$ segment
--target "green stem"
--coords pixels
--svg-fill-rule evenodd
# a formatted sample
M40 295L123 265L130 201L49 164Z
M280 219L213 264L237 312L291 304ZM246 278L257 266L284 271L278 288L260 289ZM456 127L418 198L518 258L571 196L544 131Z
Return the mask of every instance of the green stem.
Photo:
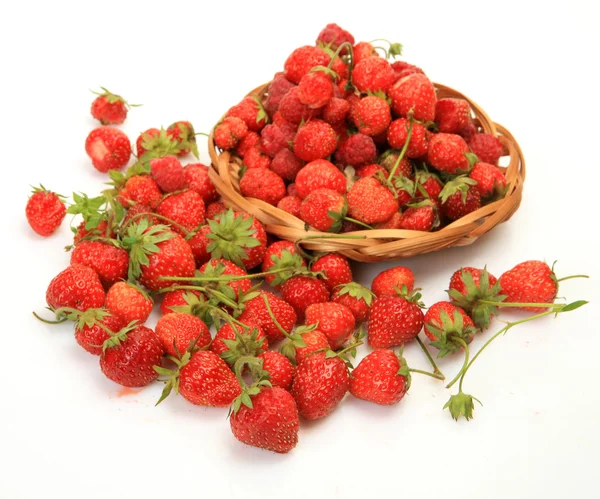
M578 278L589 278L589 276L585 275L573 275L571 276L567 276L559 279L558 278L556 282L560 282L571 279Z
M429 372L417 369L409 368L409 372L416 373L428 376L434 378L438 380L442 380L442 381L446 378L441 374L431 373Z
M31 313L39 320L47 324L53 324L51 325L60 324L66 322L68 319L65 317L61 319L56 321L52 321L45 319L40 316L34 311Z
M356 224L371 230L373 229L373 227L365 223L359 221L353 218L347 216L343 218L348 221Z
M293 336L289 334L281 325L277 320L275 317L274 313L273 313L266 294L263 294L262 297L270 317L277 328L285 337L291 340Z
M463 365L458 373L455 377L446 387L447 388L451 387L461 376L465 371L468 367L470 353L468 347L468 345L461 339L460 338L456 338L457 343L458 342L463 344L462 345L465 349L465 356L464 360Z
M418 337L417 335L416 340L420 347L422 349L430 363L433 369L434 373L434 374L438 374L442 376L443 377L439 379L445 379L445 377L438 367L430 353L419 336Z
M365 343L361 340L357 340L359 341L353 343L342 350L335 353L339 356L343 354L356 348Z
M484 304L496 306L501 307L515 307L513 308L530 307L549 308L556 309L562 309L566 304L548 303L525 303L511 302L507 302L488 300L480 300L477 302Z
M387 180L391 182L399 165L404 157L409 146L410 141L412 136L413 127L413 123L412 118L409 118L409 123L410 121L407 137L404 145L396 162L391 170Z
M171 277L163 276L159 279L170 281L168 280L179 281L202 282L206 281L211 282L228 282L247 279L252 279L274 274L283 273L283 272L297 270L297 267L285 267L280 269L276 269L259 273L242 275L243 276L229 274L216 277L199 276L195 277Z

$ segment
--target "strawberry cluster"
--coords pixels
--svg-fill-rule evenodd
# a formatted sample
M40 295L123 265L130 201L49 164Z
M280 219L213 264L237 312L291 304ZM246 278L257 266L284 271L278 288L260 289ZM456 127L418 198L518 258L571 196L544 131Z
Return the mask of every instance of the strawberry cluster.
M380 40L356 43L353 35L332 23L320 33L314 46L303 46L293 51L284 63L284 70L275 74L263 95L248 96L231 108L213 131L216 147L235 153L242 161L240 188L242 195L262 200L299 218L316 231L343 232L373 228L433 231L503 197L507 190L507 181L498 161L505 151L498 138L481 130L474 121L469 103L465 99L437 98L435 86L419 67L396 59L401 53L401 45Z

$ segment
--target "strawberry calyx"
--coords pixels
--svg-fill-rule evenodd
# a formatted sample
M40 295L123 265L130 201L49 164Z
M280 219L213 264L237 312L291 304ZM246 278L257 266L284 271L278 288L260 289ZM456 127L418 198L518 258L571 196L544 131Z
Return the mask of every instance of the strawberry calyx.
M129 333L135 329L139 326L138 320L134 320L117 332L113 332L108 329L109 328L103 327L110 335L110 337L106 339L102 345L102 354L104 355L107 349L116 347L122 344L127 338Z
M471 342L477 330L474 326L465 326L463 317L459 310L454 310L451 318L445 310L440 310L440 321L435 320L426 324L427 330L437 338L429 344L438 349L438 358L442 358L451 353L457 352Z
M56 320L53 321L45 319L40 316L35 312L32 314L39 320L48 324L60 324L68 320L76 323L75 327L80 330L85 326L90 327L100 323L111 314L107 309L101 308L92 308L82 311L69 307L62 307L55 309L49 307L45 307L55 314Z
M143 104L129 104L124 98L119 95L113 93L104 87L101 86L100 88L103 92L98 92L90 90L92 93L101 97L105 97L107 102L111 104L121 102L129 109L133 107L139 107Z
M240 395L234 399L229 415L233 412L236 415L243 404L250 409L253 409L253 406L251 397L259 394L262 388L268 387L272 387L269 377L269 373L263 369L263 359L259 359L255 357L246 356L240 358L235 362L234 371L239 384L242 390ZM253 383L249 387L242 376L247 366L253 379Z
M42 192L48 194L53 194L58 197L63 204L64 204L65 200L66 200L66 196L63 195L47 189L40 183L39 187L31 186L32 190L32 194L39 193L37 192Z
M275 287L281 285L294 275L294 269L301 269L303 266L303 260L301 255L297 253L293 253L286 248L281 251L281 255L271 254L270 259L273 264L268 270L277 270L275 277L270 284Z
M193 125L189 122L176 122L168 127L168 131L174 132L173 131L176 126L179 129L179 133L173 133L174 137L172 139L177 145L178 151L175 153L172 152L158 157L163 157L169 155L175 155L184 151L191 151L194 156L199 159L199 153L196 141L196 134ZM158 136L162 135L162 129L161 132Z
M336 292L340 295L344 295L348 294L350 296L364 301L367 306L371 306L372 302L376 295L369 289L356 282L348 282L350 283L341 284L335 287L334 290Z
M253 216L245 218L240 214L236 215L231 208L225 212L216 220L208 220L210 231L206 237L212 241L207 248L213 259L225 258L231 261L240 267L244 268L243 260L248 258L247 250L261 245L260 241L256 237L252 237L257 231L251 227L254 221Z
M376 42L383 42L388 44L388 47L377 46L373 45L373 48L383 50L387 60L391 58L394 59L398 56L402 55L403 44L396 42L392 42L386 39L377 38L368 43L372 44Z
M108 174L111 181L106 184L110 185L117 189L121 189L129 179L135 176L148 175L151 173L149 161L148 160L144 161L140 158L125 171L125 173L117 170L109 170Z
M450 197L460 191L462 203L464 204L466 203L467 195L469 190L472 186L477 185L477 181L468 177L465 175L460 175L447 182L444 187L440 193L439 197L444 204Z
M323 66L315 66L308 72L310 73L321 72L331 77L334 81L338 79L339 79L339 74L332 69L331 70L331 65L333 61L333 58L330 63L330 66L327 67Z
M104 193L98 197L89 198L86 193L72 193L73 203L67 206L67 213L73 215L81 215L85 223L85 230L93 234L99 234L95 230L101 222L108 219L108 215L107 211L110 206L108 196ZM77 232L76 228L72 227L73 232Z
M266 337L258 338L259 329L255 326L249 326L235 319L223 311L223 316L232 329L235 335L235 339L220 339L229 349L221 353L221 357L231 366L235 365L238 360L243 357L256 357L261 353Z
M264 120L267 125L270 121L269 116L264 107L259 97L258 96L253 94L252 97L256 104L258 111L256 118L256 123L258 123Z
M123 247L129 252L130 260L129 258L128 279L134 283L140 275L142 265L149 265L149 260L148 255L158 253L161 249L156 245L175 237L174 233L170 231L168 226L162 225L154 225L149 227L148 220L145 218L138 223L133 223L127 228L127 232L122 241Z
M413 290L409 290L405 283L400 288L394 287L396 295L404 299L409 302L414 303L421 308L425 308L425 304L421 301L422 295L420 292L422 290L419 288L414 288Z

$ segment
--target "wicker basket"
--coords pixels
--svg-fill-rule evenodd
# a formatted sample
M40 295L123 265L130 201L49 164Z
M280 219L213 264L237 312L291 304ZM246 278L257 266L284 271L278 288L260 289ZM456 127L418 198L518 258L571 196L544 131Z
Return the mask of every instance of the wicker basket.
M235 209L251 213L265 225L268 232L280 238L301 244L305 249L323 252L339 252L353 260L367 262L393 260L439 250L453 246L469 245L498 224L508 220L520 205L525 174L525 163L521 149L511 134L502 126L493 122L481 107L459 92L440 84L434 84L438 91L438 98L451 97L461 98L468 101L476 117L475 121L485 132L497 135L504 148L504 154L511 159L505 168L508 190L504 199L488 204L435 232L427 232L393 229L364 230L339 234L326 233L313 230L306 230L304 221L263 201L252 198L245 198L240 194L238 172L242 160L226 151L218 152L211 133L209 140L209 151L212 163L210 177L225 203ZM249 95L263 95L269 84L265 84L252 91Z

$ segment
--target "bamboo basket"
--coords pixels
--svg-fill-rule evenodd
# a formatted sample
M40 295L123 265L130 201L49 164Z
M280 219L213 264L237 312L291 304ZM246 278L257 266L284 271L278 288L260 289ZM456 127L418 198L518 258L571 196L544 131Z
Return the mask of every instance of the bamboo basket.
M304 249L322 252L338 252L355 261L372 262L394 260L440 250L448 247L469 245L500 223L507 221L513 215L520 205L526 170L524 158L520 146L506 128L492 121L483 109L463 94L449 87L439 84L434 84L438 91L438 98L451 97L464 99L468 101L475 116L474 122L486 132L497 136L504 147L504 156L509 156L509 164L504 167L508 188L505 198L484 206L477 210L437 231L428 232L394 229L363 230L339 234L326 233L306 228L302 220L261 200L243 197L240 193L238 173L242 160L226 151L221 152L216 148L211 131L208 143L212 166L209 170L209 176L226 204L234 209L250 213L263 223L268 232L280 238L301 244ZM269 85L265 84L247 94L262 97Z

